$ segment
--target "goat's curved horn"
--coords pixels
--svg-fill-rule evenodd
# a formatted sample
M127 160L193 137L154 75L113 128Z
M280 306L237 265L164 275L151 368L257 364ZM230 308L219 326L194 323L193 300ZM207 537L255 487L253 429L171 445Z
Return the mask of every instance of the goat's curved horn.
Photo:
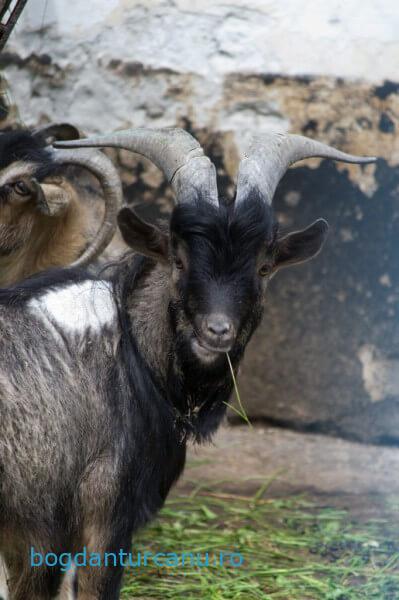
M199 198L218 205L218 197L215 167L205 155L199 143L187 132L179 128L168 128L156 129L138 128L118 132L109 135L97 136L77 141L57 142L53 145L58 148L99 147L113 147L126 149L139 154L150 160L162 171L173 188L177 202L192 202Z
M305 158L316 157L328 158L345 162L363 164L371 163L376 161L376 157L363 157L347 154L324 144L302 136L277 133L270 133L253 139L246 157L241 161L238 174L237 186L236 205L243 201L255 188L267 204L271 205L275 191L279 182L289 167L296 162Z
M81 150L71 151L55 150L52 154L53 161L59 164L79 166L85 168L95 176L99 182L103 192L105 207L104 218L99 230L90 244L79 258L70 265L72 267L83 266L88 264L100 254L110 242L116 229L117 220L116 219L118 211L122 203L122 190L119 176L115 168L112 163L103 153L91 150Z

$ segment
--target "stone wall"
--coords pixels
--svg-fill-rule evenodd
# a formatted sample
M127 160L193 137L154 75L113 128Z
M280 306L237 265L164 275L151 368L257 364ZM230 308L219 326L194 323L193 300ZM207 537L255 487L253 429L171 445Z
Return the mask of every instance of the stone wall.
M238 161L251 134L273 129L302 133L355 153L381 156L380 163L362 168L310 160L286 174L275 199L278 216L283 229L296 229L323 215L333 227L325 252L311 264L284 272L271 283L265 321L250 347L241 374L242 395L250 415L282 424L380 442L399 442L398 313L399 275L399 136L397 130L399 119L399 10L395 1L358 0L319 2L243 0L179 0L173 1L89 0L85 2L30 0L16 31L0 58L0 65L8 79L23 122L30 125L53 120L69 120L89 133L133 126L183 125L196 135L217 165L222 194L232 194ZM157 169L123 152L113 153L121 168L127 200L140 204L144 212L151 212L154 200L167 212L172 197Z

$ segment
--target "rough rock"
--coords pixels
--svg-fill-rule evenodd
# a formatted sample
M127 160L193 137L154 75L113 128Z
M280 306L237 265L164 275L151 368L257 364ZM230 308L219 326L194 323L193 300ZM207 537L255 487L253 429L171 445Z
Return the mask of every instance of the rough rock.
M366 503L376 497L395 497L399 492L399 480L395 475L399 467L399 450L395 448L383 448L379 446L355 443L323 435L305 434L274 428L240 426L240 427L222 427L216 435L212 444L190 447L185 473L178 485L179 490L202 484L204 490L215 488L249 495L268 482L267 495L274 496L307 492L311 494L326 495L331 500L336 496L363 497Z
M291 170L281 183L276 199L276 208L286 229L306 226L318 217L325 217L331 226L329 238L321 254L313 262L278 273L269 286L264 320L249 346L242 368L240 383L241 398L250 415L284 425L312 431L327 431L360 440L387 443L399 443L399 354L399 281L398 258L399 222L399 172L381 161L375 171L377 189L370 198L353 184L346 173L324 161L317 171L304 167ZM296 203L291 202L295 192Z

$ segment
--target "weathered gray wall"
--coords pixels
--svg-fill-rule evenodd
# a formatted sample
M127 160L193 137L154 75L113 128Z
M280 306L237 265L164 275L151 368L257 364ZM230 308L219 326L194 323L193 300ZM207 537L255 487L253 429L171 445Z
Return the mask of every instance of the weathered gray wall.
M328 165L315 160L290 171L281 184L276 199L277 212L283 228L297 228L323 215L333 227L325 252L311 264L282 273L271 283L266 318L246 356L241 381L242 395L250 414L292 426L319 429L363 439L399 442L399 349L398 299L399 289L399 176L396 167L399 161L399 9L394 1L361 0L318 2L250 0L196 0L186 1L88 0L84 3L64 0L30 0L23 19L0 60L25 123L30 124L52 120L71 120L88 133L132 126L160 126L180 124L191 129L217 163L223 192L232 193L238 160L251 134L273 129L308 134L350 152L376 154L383 159L375 166ZM129 200L146 203L171 196L157 170L122 152L117 155Z

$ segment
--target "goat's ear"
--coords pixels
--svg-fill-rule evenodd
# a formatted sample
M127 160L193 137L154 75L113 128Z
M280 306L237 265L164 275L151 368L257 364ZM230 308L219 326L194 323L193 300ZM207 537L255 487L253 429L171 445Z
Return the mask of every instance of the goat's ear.
M120 210L118 217L118 224L123 238L129 247L138 253L164 263L168 261L168 236L156 227L144 221L130 208L125 207Z
M316 256L320 251L327 237L329 227L327 222L323 219L319 219L305 229L291 233L277 241L277 249L274 268L278 270L279 268L302 263Z
M65 211L69 204L71 199L69 194L61 186L53 184L40 184L36 183L36 201L37 209L43 214L51 217L60 216Z
M79 130L75 126L68 123L52 123L38 128L33 131L33 135L45 141L46 145L50 145L55 141L66 141L78 139L80 138L80 134Z

